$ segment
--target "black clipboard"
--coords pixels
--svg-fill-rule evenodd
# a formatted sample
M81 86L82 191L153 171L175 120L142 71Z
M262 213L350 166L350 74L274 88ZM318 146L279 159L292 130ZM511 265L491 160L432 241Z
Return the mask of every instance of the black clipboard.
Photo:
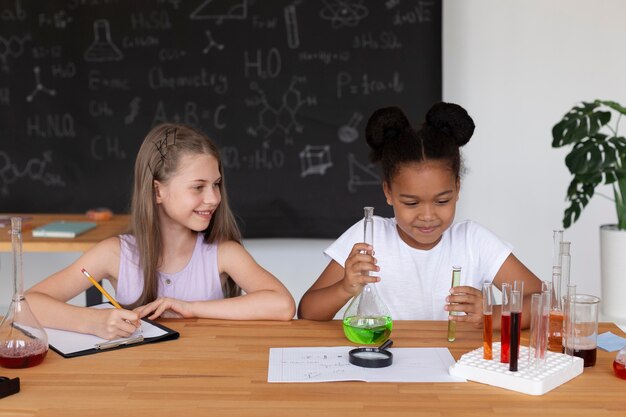
M141 339L135 338L127 338L112 340L103 340L99 343L95 343L92 348L68 352L62 350L50 343L49 348L65 358L70 358L84 356L137 346L146 344L155 343L176 339L180 336L179 332L169 328L161 324L146 318L141 320L164 331L164 334L154 337L141 337ZM106 345L103 347L97 345Z

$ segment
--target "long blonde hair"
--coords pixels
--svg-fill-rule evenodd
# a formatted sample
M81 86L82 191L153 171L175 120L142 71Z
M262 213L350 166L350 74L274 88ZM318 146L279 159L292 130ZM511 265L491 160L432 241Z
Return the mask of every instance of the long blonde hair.
M204 233L206 242L235 241L241 243L241 234L233 214L229 206L225 186L223 167L218 149L208 136L192 127L180 124L166 123L155 126L146 136L138 152L135 164L134 184L131 207L131 217L130 232L135 238L144 280L142 295L128 308L133 308L154 301L158 295L158 269L163 255L162 241L155 194L154 181L167 182L177 171L180 159L184 155L209 154L217 160L222 180L219 185L221 196L221 201ZM222 283L222 289L225 297L233 297L241 294L241 290L229 276Z

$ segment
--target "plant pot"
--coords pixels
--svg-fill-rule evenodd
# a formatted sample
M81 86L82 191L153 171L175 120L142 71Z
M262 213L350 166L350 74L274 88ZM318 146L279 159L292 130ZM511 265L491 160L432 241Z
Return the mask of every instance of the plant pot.
M626 294L626 231L617 229L617 225L610 224L600 226L600 249L601 271L601 290L602 298L601 303L602 319L606 321L613 321L619 323L626 323L626 304L623 299Z

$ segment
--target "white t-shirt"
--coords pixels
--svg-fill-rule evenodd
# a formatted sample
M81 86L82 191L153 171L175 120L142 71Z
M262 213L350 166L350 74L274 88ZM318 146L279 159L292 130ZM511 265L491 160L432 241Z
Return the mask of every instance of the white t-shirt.
M481 289L484 281L491 282L512 250L512 246L482 226L469 220L455 223L445 231L439 243L430 250L421 250L410 247L400 237L397 231L395 218L374 217L374 239L373 246L380 270L376 275L382 279L376 286L380 296L389 309L393 320L447 320L448 312L444 311L445 299L449 294L452 278L452 266L461 266L461 284ZM364 240L363 219L350 228L338 239L323 252L343 266L354 244Z

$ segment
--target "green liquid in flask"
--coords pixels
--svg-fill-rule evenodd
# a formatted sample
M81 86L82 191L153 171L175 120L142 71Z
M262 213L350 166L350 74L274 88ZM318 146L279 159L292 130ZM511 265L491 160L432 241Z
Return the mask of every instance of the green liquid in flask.
M350 341L359 344L379 344L387 340L390 336L392 329L392 319L390 316L374 317L364 317L350 316L343 319L343 327L345 335Z

